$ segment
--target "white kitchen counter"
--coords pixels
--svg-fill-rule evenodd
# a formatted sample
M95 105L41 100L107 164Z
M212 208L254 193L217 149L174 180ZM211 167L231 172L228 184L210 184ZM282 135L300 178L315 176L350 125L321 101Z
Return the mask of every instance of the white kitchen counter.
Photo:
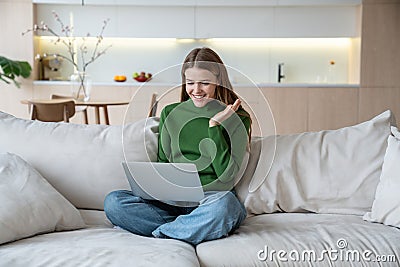
M321 83L264 83L252 84L236 83L232 83L233 87L245 87L250 88L256 86L262 88L272 88L277 87L292 88L335 88L358 88L360 84L347 84L339 83L341 84ZM181 83L164 83L154 82L150 81L145 83L133 82L93 82L93 86L115 86L148 87L170 87L179 86ZM69 81L34 81L33 84L36 85L40 85L44 86L49 85L53 85L70 86Z

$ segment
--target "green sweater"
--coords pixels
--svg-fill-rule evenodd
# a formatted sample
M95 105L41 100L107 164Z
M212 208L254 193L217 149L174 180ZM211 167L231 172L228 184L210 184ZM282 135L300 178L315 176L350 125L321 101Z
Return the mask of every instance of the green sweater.
M248 135L251 122L249 114L245 111L241 109L219 125L213 127L209 127L209 119L225 108L217 101L211 101L205 106L201 108L196 107L190 99L187 101L168 105L161 111L159 129L160 133L159 137L158 162L195 163L203 186L204 190L232 190L235 176L240 168L249 140Z

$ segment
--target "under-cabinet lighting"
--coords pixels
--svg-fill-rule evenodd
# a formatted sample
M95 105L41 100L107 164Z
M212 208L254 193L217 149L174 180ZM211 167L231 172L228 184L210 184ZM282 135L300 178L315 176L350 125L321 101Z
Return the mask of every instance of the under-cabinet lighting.
M282 47L303 46L349 46L354 38L139 38L117 37L104 37L103 42L112 43L121 43L125 42L131 44L137 44L144 45L142 44L162 45L168 43L187 43L204 42L227 45L234 46L272 46L270 47L278 46ZM41 40L53 42L59 38L52 36L36 36ZM89 42L93 42L97 41L97 37L84 37ZM79 42L83 37L75 37L76 41ZM68 38L66 37L61 37L62 40Z
M175 38L138 38L120 37L104 37L104 39L111 40L120 40L124 41L131 40L144 42L149 41L174 41L177 39ZM51 36L35 36L37 37L44 40L57 40L58 38L59 37ZM74 38L78 40L84 38L88 40L97 40L97 37L92 36L88 37L75 36ZM68 37L60 37L61 40L66 39L68 39Z
M176 38L133 38L111 37L104 37L102 41L103 45L107 45L130 46L144 46L142 45L161 46L175 44L176 42ZM83 42L83 38L89 44L94 44L98 41L96 37L74 37L77 44L78 45ZM42 41L50 43L55 42L59 39L53 36L37 36ZM68 37L61 37L60 40L68 40Z
M176 42L181 43L186 43L203 42L207 42L211 40L212 39L206 38L176 38Z
M241 46L239 47L248 46L253 46L257 47L261 46L270 47L282 47L305 46L347 46L351 44L351 38L211 38L210 42L218 44L233 46Z

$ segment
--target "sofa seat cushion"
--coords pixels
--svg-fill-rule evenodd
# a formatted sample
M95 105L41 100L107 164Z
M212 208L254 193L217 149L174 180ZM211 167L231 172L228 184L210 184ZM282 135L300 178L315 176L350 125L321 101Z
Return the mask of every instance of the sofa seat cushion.
M379 224L375 224L364 221L361 216L305 213L275 213L255 216L246 219L240 228L230 237L203 243L196 248L201 266L307 266L377 266L377 262L372 261L375 254L385 256L394 255L396 262L385 262L383 266L398 266L400 259L400 229ZM366 250L372 251L371 255L367 254L371 260L360 258L360 262L352 261L346 261L346 255L355 250L361 254ZM316 254L316 261L295 261L296 257L294 250L302 254L307 255L306 251L314 250ZM273 257L269 257L264 260L266 256L262 251L268 250L269 255L273 249L277 252L281 250L285 251L287 255L281 254L281 260L279 260L276 252ZM318 258L324 249L338 250L332 254L332 260L326 254L320 262ZM344 256L344 260L340 260L341 252ZM335 260L334 255L340 257Z
M84 266L114 266L118 267L127 266L199 266L194 248L190 245L180 241L164 239L159 239L143 237L132 234L124 230L111 228L99 228L95 227L75 231L54 233L41 235L0 246L0 266L9 267L44 266L48 267L57 266L69 267Z
M110 228L114 227L113 225L108 219L104 211L96 210L90 210L80 209L79 211L83 220L88 227L105 227Z

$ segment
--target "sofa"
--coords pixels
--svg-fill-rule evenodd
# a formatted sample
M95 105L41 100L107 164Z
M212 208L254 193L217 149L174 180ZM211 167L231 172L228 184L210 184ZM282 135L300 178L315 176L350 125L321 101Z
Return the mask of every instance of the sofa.
M400 266L400 163L400 135L391 112L387 110L368 121L341 129L288 135L275 135L252 138L250 152L235 185L236 192L248 211L248 216L240 228L228 237L202 243L195 247L179 240L149 238L135 235L112 225L107 219L103 210L104 196L113 190L130 188L120 162L127 161L155 161L157 153L158 119L154 117L119 126L48 123L21 119L0 111L0 231L0 266L230 266Z

